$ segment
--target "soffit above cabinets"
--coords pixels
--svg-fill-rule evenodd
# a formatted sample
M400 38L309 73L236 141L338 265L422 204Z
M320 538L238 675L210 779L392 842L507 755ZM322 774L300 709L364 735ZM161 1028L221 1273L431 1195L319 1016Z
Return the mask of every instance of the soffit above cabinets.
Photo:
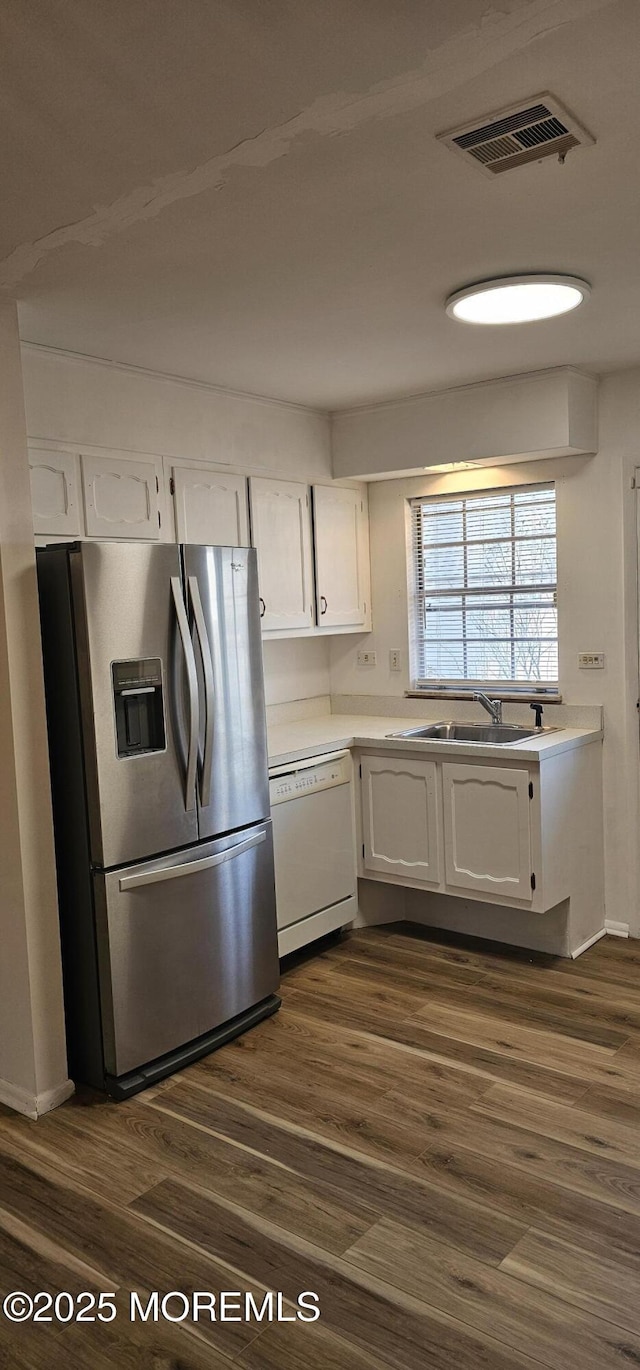
M568 366L414 397L404 400L335 414L332 427L334 477L373 479L424 472L426 468L450 467L452 463L489 466L559 457L593 455L597 450L597 379Z

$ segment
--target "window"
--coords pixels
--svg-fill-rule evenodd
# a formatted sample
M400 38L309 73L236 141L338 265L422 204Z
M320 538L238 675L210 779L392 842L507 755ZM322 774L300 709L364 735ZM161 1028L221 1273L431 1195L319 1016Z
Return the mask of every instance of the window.
M558 678L556 587L556 504L553 484L411 500L413 593L411 630L414 686L423 688L467 682L472 686L507 684L511 687L556 686Z

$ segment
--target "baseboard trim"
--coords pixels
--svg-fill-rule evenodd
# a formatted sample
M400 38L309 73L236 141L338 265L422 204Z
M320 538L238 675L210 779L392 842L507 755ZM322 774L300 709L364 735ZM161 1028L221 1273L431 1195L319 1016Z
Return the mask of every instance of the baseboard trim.
M60 1105L74 1093L75 1087L72 1080L68 1079L58 1086L46 1091L39 1095L35 1095L18 1087L4 1080L0 1080L0 1102L15 1111L35 1120Z
M605 920L604 930L609 935L626 938L629 938L629 924L617 921Z
M571 952L571 958L575 959L606 935L607 929L604 927Z

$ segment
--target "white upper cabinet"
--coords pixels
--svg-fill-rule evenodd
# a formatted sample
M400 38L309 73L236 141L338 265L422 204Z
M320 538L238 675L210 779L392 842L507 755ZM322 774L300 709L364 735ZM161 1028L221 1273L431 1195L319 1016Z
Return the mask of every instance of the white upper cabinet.
M446 883L448 887L493 894L502 901L532 899L529 775L526 770L472 764L450 763L442 766L444 815Z
M437 771L436 762L408 755L404 758L378 755L362 757L363 873L378 872L389 877L437 884L441 879L441 867Z
M30 450L29 456L34 533L38 535L65 536L73 538L82 532L77 459L75 454L61 451Z
M369 594L367 515L364 496L357 490L335 486L314 485L313 491L314 526L317 603L317 622L320 627L332 628L364 625L366 619Z
M111 457L83 455L81 459L86 528L89 537L140 539L160 539L159 503L159 481L157 464L152 461L140 461Z
M247 478L243 476L224 473L209 467L174 467L172 473L172 489L174 498L177 541L203 545L250 546L248 507Z
M287 631L312 628L314 619L313 578L309 486L301 483L251 477L249 481L253 543L257 551L259 590L261 598L262 626L264 632Z

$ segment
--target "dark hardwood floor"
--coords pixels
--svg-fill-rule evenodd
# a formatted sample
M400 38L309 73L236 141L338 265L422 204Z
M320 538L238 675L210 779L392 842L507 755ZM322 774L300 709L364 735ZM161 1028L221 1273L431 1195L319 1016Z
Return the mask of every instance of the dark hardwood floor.
M430 937L406 925L359 932L285 968L281 1013L182 1074L122 1105L84 1094L35 1124L0 1108L0 1302L9 1291L117 1292L118 1318L110 1323L12 1325L0 1312L0 1367L130 1370L403 1370L630 1370L640 1359L640 945L606 938L574 962ZM128 1321L131 1290L145 1303L149 1291L251 1291L259 1305L266 1290L283 1292L282 1312L293 1319L298 1293L311 1290L320 1297L321 1321Z

